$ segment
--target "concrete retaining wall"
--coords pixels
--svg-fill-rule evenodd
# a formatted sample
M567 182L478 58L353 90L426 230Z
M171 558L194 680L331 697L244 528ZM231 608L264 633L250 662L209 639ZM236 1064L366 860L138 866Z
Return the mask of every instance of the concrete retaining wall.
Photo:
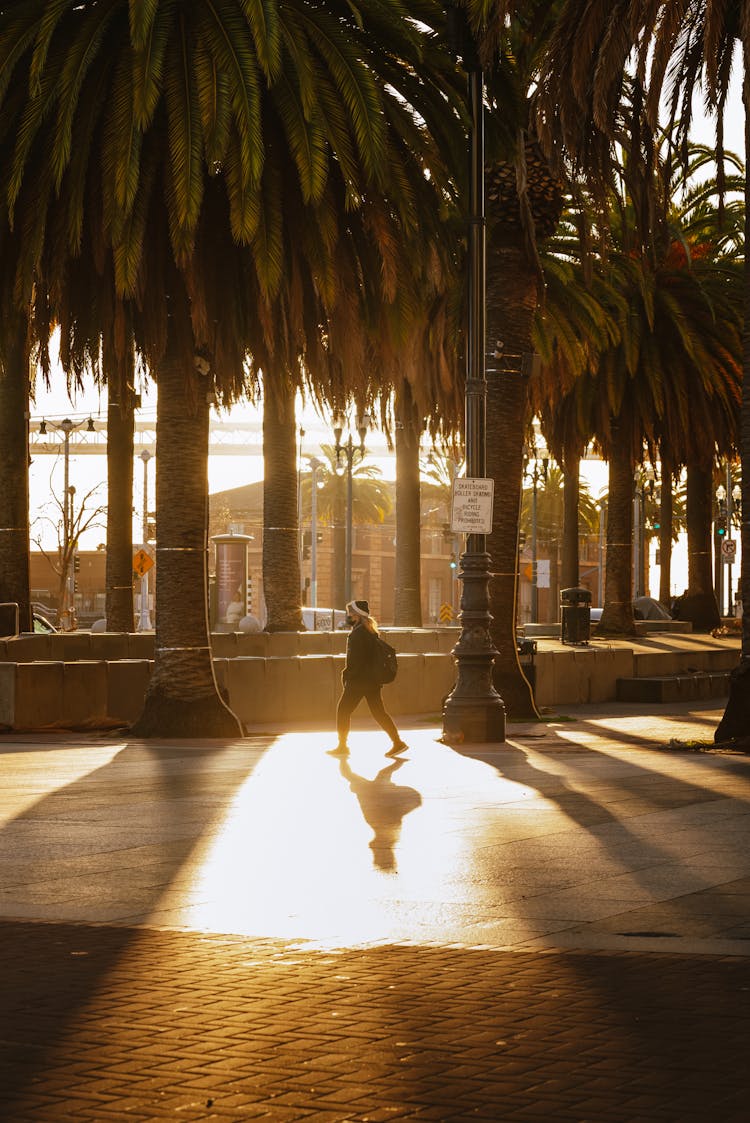
M0 729L95 726L109 720L129 724L139 716L152 667L153 635L83 634L25 637L5 641L5 661L0 660ZM332 723L343 668L345 636L339 633L294 633L269 636L215 636L215 665L218 683L226 691L233 709L246 724L298 720ZM617 680L650 676L731 670L739 660L739 643L720 644L690 636L690 650L677 648L675 636L671 646L655 643L650 650L621 643L607 646L540 648L536 655L536 696L539 707L613 701L617 696ZM393 715L441 713L443 699L455 683L455 668L449 650L457 636L457 629L383 631L400 650L398 679L383 690L386 703ZM106 652L108 657L90 658L93 652Z
M130 723L139 716L153 663L146 660L124 660L108 661L38 661L31 663L0 663L0 728L27 729L50 727L77 727L115 721ZM247 724L288 720L332 721L341 687L341 675L345 659L344 654L262 658L249 656L215 659L214 664L219 687L226 689L232 710ZM394 714L440 714L443 697L449 692L455 679L451 656L436 653L414 654L400 655L398 680L383 689L387 708Z
M538 707L547 707L562 704L603 702L616 698L616 679L634 676L634 654L632 648L620 648L571 647L557 650L538 651L535 659L536 671L535 699Z

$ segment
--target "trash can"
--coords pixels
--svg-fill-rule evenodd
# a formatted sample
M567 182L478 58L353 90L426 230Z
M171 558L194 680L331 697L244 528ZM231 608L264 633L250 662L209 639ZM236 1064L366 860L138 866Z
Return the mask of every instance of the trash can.
M582 587L561 589L560 595L561 617L561 639L564 644L585 644L589 642L590 636L590 617L592 596L589 589Z

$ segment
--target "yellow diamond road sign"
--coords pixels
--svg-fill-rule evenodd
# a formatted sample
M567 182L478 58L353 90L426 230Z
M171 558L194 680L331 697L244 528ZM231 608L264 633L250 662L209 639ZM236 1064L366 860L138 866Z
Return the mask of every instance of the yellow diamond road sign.
M142 577L153 567L154 561L148 552L143 549L139 549L135 554L133 560L133 569L135 573Z

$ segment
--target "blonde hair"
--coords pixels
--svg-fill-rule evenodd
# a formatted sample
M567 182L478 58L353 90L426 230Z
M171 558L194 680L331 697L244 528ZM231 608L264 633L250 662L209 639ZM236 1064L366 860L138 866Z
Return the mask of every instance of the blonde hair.
M379 631L377 621L371 614L362 618L362 623L372 634L378 635Z

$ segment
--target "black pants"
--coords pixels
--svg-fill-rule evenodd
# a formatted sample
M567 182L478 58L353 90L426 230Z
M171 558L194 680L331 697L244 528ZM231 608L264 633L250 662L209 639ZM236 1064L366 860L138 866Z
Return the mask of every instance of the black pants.
M344 686L343 692L338 703L336 721L339 745L345 745L349 731L352 713L362 699L366 699L371 713L374 718L395 744L399 741L399 733L392 719L385 709L381 694L381 687L376 684L365 682L350 682Z

